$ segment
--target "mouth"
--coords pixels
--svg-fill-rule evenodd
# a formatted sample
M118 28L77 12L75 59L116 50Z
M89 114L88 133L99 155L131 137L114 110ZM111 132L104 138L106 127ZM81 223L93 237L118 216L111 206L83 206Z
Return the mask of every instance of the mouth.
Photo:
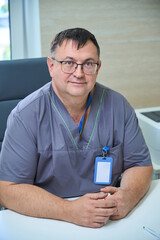
M87 83L84 81L76 81L72 80L74 81L69 81L67 82L75 85L85 85Z

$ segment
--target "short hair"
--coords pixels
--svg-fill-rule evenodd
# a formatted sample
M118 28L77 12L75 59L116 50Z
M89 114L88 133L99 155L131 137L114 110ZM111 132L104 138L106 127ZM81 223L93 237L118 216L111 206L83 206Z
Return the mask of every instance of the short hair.
M72 40L76 42L77 42L77 49L84 46L88 40L91 40L94 45L95 45L97 49L98 57L100 57L100 48L97 41L95 37L92 33L85 29L81 28L71 28L73 29L69 29L62 31L56 35L52 42L51 41L51 46L50 50L51 54L54 54L58 46L61 46L64 40Z

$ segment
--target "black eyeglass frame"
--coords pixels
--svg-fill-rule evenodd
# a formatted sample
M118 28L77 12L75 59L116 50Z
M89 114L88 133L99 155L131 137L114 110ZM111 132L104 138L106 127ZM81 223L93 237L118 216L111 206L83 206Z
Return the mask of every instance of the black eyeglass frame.
M82 67L83 72L87 75L92 75L96 74L97 69L96 69L95 73L91 73L89 74L84 72L83 65L87 62L85 62L81 64L79 64L75 62L70 60L66 61L65 60L63 61L58 60L53 57L52 58L52 59L60 63L61 63L61 70L65 73L66 73L70 74L75 72L78 67L78 65L81 65ZM75 63L76 65L75 70L72 72L65 72L62 70L62 66L63 62L70 62L68 61ZM95 62L91 63L97 65L97 67L98 69L99 63L93 63Z

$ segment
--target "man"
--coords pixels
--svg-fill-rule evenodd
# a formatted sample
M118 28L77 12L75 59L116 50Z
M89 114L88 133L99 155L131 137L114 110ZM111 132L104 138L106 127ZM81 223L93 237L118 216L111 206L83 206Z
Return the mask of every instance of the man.
M152 174L152 169L149 152L146 146L133 109L125 99L118 93L97 83L96 79L101 66L99 46L93 34L84 29L76 28L63 31L56 36L51 45L51 57L48 58L47 62L52 81L20 102L10 115L7 123L7 127L0 157L0 203L5 207L26 215L47 218L62 220L89 227L102 227L108 219L114 220L123 218L131 211L148 190ZM109 166L106 170L110 177L111 182L94 182L94 175L102 175L103 169L99 170L95 167L95 160L98 156L102 160L110 161ZM106 158L101 158L104 146L110 148ZM115 187L122 173L120 188ZM65 199L70 197L80 197L72 201Z

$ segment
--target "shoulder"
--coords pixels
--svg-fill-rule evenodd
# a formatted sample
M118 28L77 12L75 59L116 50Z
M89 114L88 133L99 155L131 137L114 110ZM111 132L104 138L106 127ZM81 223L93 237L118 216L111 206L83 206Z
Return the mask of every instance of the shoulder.
M120 93L99 83L96 83L96 91L98 91L101 95L103 91L103 101L104 105L106 108L110 108L112 113L117 116L118 115L124 115L124 118L128 119L130 115L135 114L134 108L131 105L125 97Z
M19 102L16 107L12 110L12 115L23 115L23 113L32 111L36 111L41 106L42 108L46 98L48 98L48 92L50 88L51 84L51 82L48 83L39 89L29 95Z
M31 129L33 133L37 127L37 125L43 118L45 114L49 112L49 101L48 92L51 86L51 82L45 85L39 89L29 95L18 103L16 107L12 110L8 118L7 123L7 128L14 128L16 124L18 126L21 128Z
M119 103L124 102L128 102L124 96L120 93L114 90L103 85L99 83L96 83L96 91L100 92L99 93L103 92L104 94L104 99L108 99L108 100L110 99L115 102L117 101Z

